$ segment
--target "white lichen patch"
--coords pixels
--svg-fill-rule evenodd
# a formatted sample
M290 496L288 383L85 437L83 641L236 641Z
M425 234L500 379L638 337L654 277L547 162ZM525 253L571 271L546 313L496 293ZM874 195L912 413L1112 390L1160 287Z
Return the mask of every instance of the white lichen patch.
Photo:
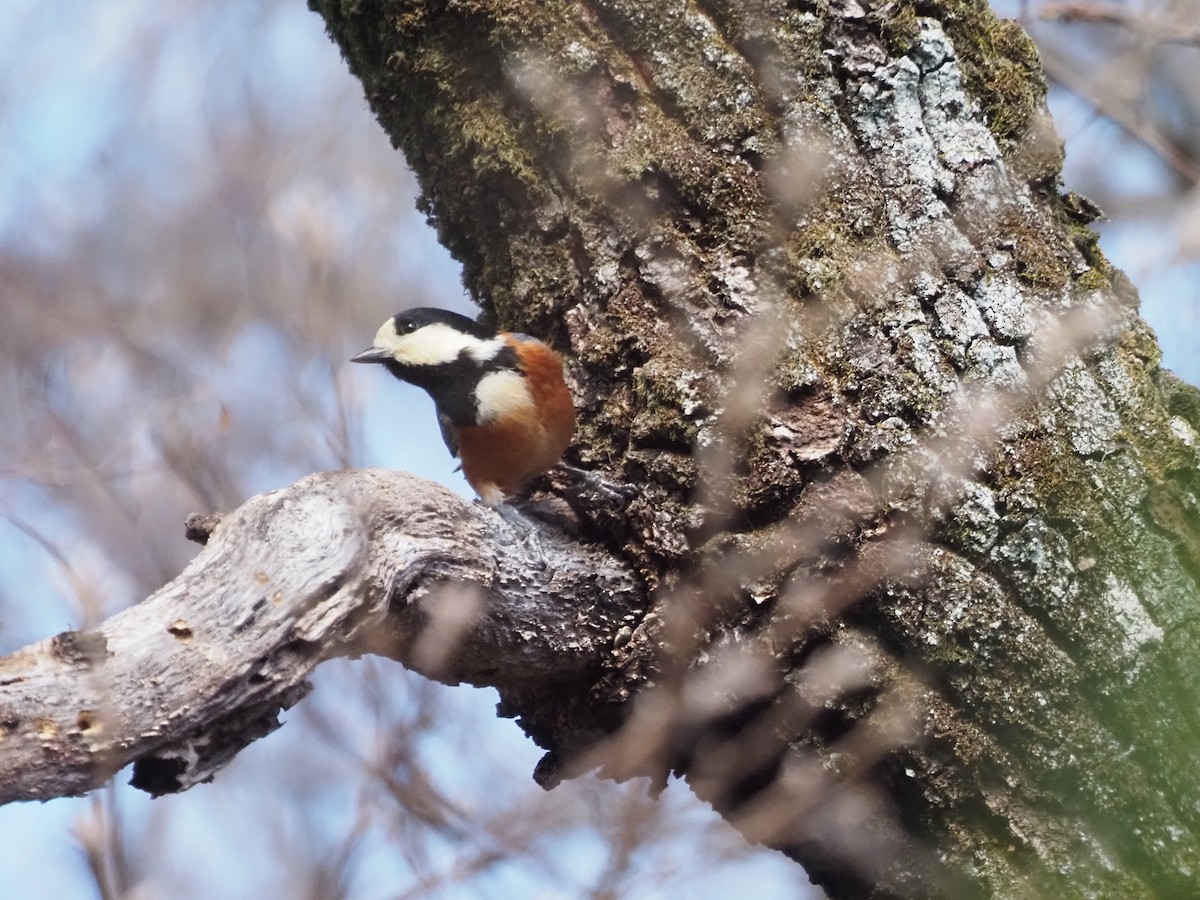
M1108 396L1104 393L1088 370L1078 363L1070 367L1051 383L1048 393L1055 402L1061 425L1074 451L1083 456L1103 455L1115 451L1117 436L1121 428L1121 420Z
M1196 443L1196 433L1187 421L1180 417L1176 416L1169 421L1169 426L1173 434L1187 447L1194 447Z
M947 168L955 172L969 171L981 165L994 163L996 147L994 140L986 128L976 123L972 123L964 127L955 129L938 145L941 161Z
M948 394L954 391L956 383L942 363L942 356L928 328L923 326L906 329L901 346L905 349L908 363L913 371L934 391L941 394Z
M758 284L752 271L744 264L723 253L721 258L714 264L714 275L725 288L727 297L726 301L730 306L746 312L755 313L760 311Z
M995 492L986 486L966 479L957 479L960 483L962 501L951 511L950 520L957 526L954 530L957 541L967 549L982 554L993 546L999 535L999 516L995 504Z
M566 47L564 51L564 56L574 64L582 71L592 68L596 63L596 58L594 52L588 47L577 41L571 41Z
M1124 635L1124 641L1121 648L1123 655L1128 659L1135 659L1146 645L1162 643L1164 630L1153 621L1138 596L1130 585L1110 573L1106 576L1103 600L1112 612L1112 618L1121 628Z
M994 275L984 279L978 290L977 301L982 315L997 339L1016 342L1025 340L1033 334L1033 326L1023 289L1015 279L1006 275Z
M1078 616L1080 588L1074 576L1068 546L1062 536L1051 529L1040 518L1033 518L1019 530L1010 534L993 548L991 555L1026 577L1031 596L1036 596L1038 604L1046 611L1071 610L1071 615ZM1010 494L1005 498L1011 502L1017 499Z
M988 335L988 328L974 300L960 290L955 289L949 293L942 294L933 302L936 316L934 327L937 334L948 342L947 353L958 366L966 365L968 348L976 339Z
M924 125L919 88L921 72L911 58L903 57L875 70L873 79L861 85L853 99L856 124L860 140L875 155L875 164L887 193L885 203L891 240L901 251L914 249L922 225L945 216L948 211L937 192L947 193L953 188L953 178L938 162L934 144Z
M679 408L687 417L693 417L697 411L706 408L702 398L701 386L705 381L705 375L692 371L684 371L675 379L673 383L679 397Z
M1135 382L1118 354L1110 351L1106 351L1101 353L1095 361L1094 369L1107 388L1114 394L1120 396L1133 396L1137 389Z
M952 171L966 171L980 165L996 163L1000 156L999 148L975 106L969 103L962 82L961 72L950 41L936 20L924 19L919 21L920 33L909 54L916 62L922 75L920 93L925 123L943 164Z
M1003 389L1012 390L1025 386L1027 379L1024 369L1020 366L1014 347L998 344L990 338L982 337L970 344L967 355L967 378L987 381Z
M952 223L945 199L969 197L973 206L998 216L1004 203L1029 204L1028 192L1008 179L997 143L985 123L979 107L968 96L953 45L937 20L919 19L919 35L905 58L876 60L861 48L850 51L842 62L847 70L866 77L852 97L852 110L860 144L868 149L885 189L890 238L901 252L953 243L959 231ZM929 228L930 223L947 223L950 227L934 233Z
M648 68L655 87L674 98L679 106L701 132L706 143L729 138L730 112L734 121L752 113L759 99L754 83L754 75L746 59L727 44L715 23L694 4L673 5L654 7L653 17L633 4L626 9L635 28L645 18L648 32L656 16L669 22L670 32L683 40L657 44L648 56L651 64ZM708 116L703 113L704 107L719 114ZM696 66L696 59L704 60L702 66Z

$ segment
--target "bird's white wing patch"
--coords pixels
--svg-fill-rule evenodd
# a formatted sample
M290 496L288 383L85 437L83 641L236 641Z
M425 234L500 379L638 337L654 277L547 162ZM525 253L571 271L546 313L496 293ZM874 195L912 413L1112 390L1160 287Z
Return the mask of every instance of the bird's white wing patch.
M506 345L504 338L498 337L487 341L475 340L467 348L470 355L477 361L482 363L496 358Z
M504 417L526 413L533 408L533 399L525 377L512 370L499 370L487 373L480 381L476 388L479 422L483 424Z

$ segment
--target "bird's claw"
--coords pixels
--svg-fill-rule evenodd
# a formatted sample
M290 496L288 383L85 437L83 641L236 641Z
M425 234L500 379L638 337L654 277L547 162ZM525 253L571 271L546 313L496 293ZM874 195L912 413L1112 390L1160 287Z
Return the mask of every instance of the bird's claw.
M592 472L564 463L559 462L558 467L575 478L577 485L593 490L607 497L623 507L637 495L636 488L632 485L612 482Z

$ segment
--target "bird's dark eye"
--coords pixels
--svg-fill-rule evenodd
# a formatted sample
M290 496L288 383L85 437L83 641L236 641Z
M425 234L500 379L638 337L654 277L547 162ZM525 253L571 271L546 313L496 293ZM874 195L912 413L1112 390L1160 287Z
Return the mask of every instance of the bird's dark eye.
M395 325L396 331L398 335L403 335L412 333L417 330L417 323L411 320L398 320Z

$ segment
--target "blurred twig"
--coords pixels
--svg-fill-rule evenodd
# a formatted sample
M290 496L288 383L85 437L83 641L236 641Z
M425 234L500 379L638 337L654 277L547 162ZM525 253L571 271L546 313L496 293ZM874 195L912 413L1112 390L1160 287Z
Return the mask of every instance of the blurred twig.
M1084 76L1074 67L1043 48L1042 57L1043 66L1048 76L1112 121L1133 138L1153 152L1179 177L1194 185L1200 182L1200 167L1152 123L1140 115L1135 105L1117 101L1098 87L1094 77Z
M1200 26L1181 21L1177 18L1167 18L1109 3L1067 2L1049 6L1039 11L1038 18L1066 23L1081 22L1118 25L1137 32L1158 42L1185 45L1200 46Z

